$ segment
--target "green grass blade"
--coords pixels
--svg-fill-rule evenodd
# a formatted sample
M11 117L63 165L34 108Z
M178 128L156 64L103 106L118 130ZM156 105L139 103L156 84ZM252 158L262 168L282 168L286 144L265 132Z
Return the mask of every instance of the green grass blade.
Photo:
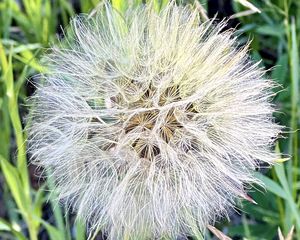
M27 240L27 239L20 231L20 229L16 229L13 225L14 224L11 224L3 219L0 219L0 235L2 231L8 231L12 233L16 238L16 239L21 240Z
M280 164L276 164L274 167L278 178L285 192L286 196L286 201L288 205L288 206L291 210L292 214L293 215L288 217L293 217L295 220L295 224L297 231L297 235L300 240L300 213L294 200L288 184L288 182L285 171L284 166L281 162Z
M39 220L41 223L46 229L49 235L51 240L56 240L65 239L64 234L58 229L42 219L39 219Z
M114 8L121 13L121 14L125 12L128 6L127 1L119 0L112 0L112 4L113 8Z
M75 239L78 240L85 240L86 238L86 233L85 235L86 231L85 225L82 221L81 222L78 218L75 223L75 234L76 232Z
M26 208L29 207L25 205L24 198L25 197L23 193L22 183L19 176L18 169L11 164L7 159L0 155L0 159L1 169L7 183L9 187L13 197L17 205L21 212L26 212Z
M291 77L291 102L292 106L291 123L291 127L293 132L291 138L292 145L291 146L292 152L291 150L293 161L293 166L296 170L298 167L298 132L298 124L299 102L299 79L300 81L299 74L299 60L298 49L297 38L296 27L294 18L292 18L291 27L291 42L290 55ZM294 173L293 178L293 186L296 184L298 175ZM296 189L294 186L293 191L294 197L296 194Z
M283 188L277 183L271 179L258 172L256 172L255 175L259 180L263 182L267 190L284 199L288 199L287 198L286 194Z

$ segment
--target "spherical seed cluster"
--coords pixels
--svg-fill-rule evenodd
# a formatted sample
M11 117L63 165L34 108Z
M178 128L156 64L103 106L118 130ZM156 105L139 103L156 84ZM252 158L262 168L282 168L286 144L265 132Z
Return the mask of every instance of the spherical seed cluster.
M173 239L182 235L192 235L197 227L202 231L220 217L228 215L228 210L233 207L236 200L244 196L246 187L258 181L252 175L261 162L271 163L277 157L270 149L281 128L272 119L273 108L270 102L272 82L263 78L264 71L247 57L247 47L238 48L232 31L223 31L224 23L214 25L212 21L200 22L197 11L192 11L187 7L179 7L172 3L157 14L150 5L129 9L123 17L108 4L97 10L93 16L81 16L72 20L71 26L61 44L54 47L50 53L43 58L48 69L31 100L32 108L28 124L29 148L34 163L51 170L60 198L75 209L80 217L86 219L93 229L100 228L111 239L151 239L164 237Z

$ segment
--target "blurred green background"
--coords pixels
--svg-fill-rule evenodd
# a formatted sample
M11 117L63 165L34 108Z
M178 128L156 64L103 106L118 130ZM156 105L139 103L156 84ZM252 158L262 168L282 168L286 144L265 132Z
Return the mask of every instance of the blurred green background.
M78 13L87 13L98 4L100 0L0 0L0 239L49 239L53 240L74 239L78 240L87 239L86 230L87 226L75 220L75 216L65 211L55 200L55 196L49 194L54 184L51 180L40 177L42 172L34 166L28 164L28 156L26 156L26 133L24 129L25 117L28 111L24 100L34 92L34 86L29 80L35 75L43 71L43 67L39 64L39 58L50 44L55 43L72 16ZM199 14L206 14L210 17L216 16L217 22L224 17L229 18L229 27L236 27L240 43L244 44L251 40L250 54L254 60L262 60L260 64L268 70L267 75L280 84L274 103L278 111L276 115L277 122L286 126L284 137L276 144L276 151L281 152L282 157L275 166L256 175L265 183L265 189L253 188L249 194L257 203L240 202L230 221L221 221L215 226L232 239L300 239L300 174L299 151L299 117L300 113L299 92L299 84L300 4L300 0L210 0L188 1L180 0L179 4L188 4L199 10ZM112 5L122 13L131 4L144 4L143 0L112 0ZM158 11L169 1L165 0L155 0L153 5ZM207 232L204 239L218 239L218 233ZM97 233L88 237L92 239L106 239ZM187 239L201 239L201 236L191 236ZM291 160L285 161L288 156Z

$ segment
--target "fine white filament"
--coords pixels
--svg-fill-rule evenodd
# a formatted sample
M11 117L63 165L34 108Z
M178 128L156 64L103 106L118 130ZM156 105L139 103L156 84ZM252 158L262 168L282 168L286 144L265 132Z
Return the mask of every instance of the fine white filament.
M126 239L175 239L179 236L193 235L195 227L201 231L221 217L228 217L228 211L233 208L237 200L246 196L246 189L258 180L252 174L261 163L272 163L277 157L271 149L280 129L272 117L274 110L271 102L273 82L264 78L264 71L249 59L247 47L238 47L232 30L223 31L225 23L214 24L212 20L201 22L196 11L171 3L158 13L147 5L129 9L123 17L107 3L92 16L81 16L73 19L64 39L49 52L43 59L48 71L37 85L36 93L31 99L32 110L29 117L28 132L29 151L34 163L51 170L59 197L76 211L79 217L86 220L92 229L100 228L111 240Z

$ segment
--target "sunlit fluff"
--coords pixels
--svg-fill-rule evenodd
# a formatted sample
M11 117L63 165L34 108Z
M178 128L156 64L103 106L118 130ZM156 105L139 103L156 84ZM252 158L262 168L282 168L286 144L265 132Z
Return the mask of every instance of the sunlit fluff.
M281 128L273 122L271 102L273 83L263 77L264 71L249 59L246 47L238 47L232 30L223 31L224 23L215 25L211 21L201 22L196 11L170 4L158 14L148 6L130 9L123 18L108 5L97 10L92 17L82 16L74 18L64 40L43 58L49 72L43 76L31 101L32 109L29 119L29 147L33 162L51 171L60 199L77 211L78 216L86 220L92 229L100 228L110 239L151 239L164 237L173 239L178 236L193 235L198 227L202 233L208 224L213 224L219 217L226 216L237 200L246 196L246 188L257 181L252 174L261 162L272 163L277 156L270 149Z

